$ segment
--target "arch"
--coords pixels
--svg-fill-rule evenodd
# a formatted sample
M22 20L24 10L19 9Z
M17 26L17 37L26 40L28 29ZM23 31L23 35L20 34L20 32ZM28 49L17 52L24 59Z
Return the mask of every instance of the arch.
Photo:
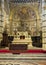
M35 13L37 21L37 30L40 30L39 29L40 25L38 25L40 22L39 23L40 17L38 13L38 9L35 8L37 7L31 6L26 5L31 8L31 11L32 9ZM10 26L13 26L12 25L12 21L15 11L16 13L16 8L15 7L11 10L10 14L10 18L9 16L10 20ZM12 31L11 27L10 27L10 31ZM37 32L38 32L38 31L37 31Z
M28 6L35 12L37 19L41 19L40 18L38 14L38 10L35 10L37 9L33 6ZM16 9L14 8L13 8L10 13L10 21L12 19Z

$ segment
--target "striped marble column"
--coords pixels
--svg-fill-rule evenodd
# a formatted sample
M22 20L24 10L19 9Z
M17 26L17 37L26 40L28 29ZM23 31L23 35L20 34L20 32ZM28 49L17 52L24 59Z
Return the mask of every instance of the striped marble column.
M3 21L2 16L3 18L2 9L2 1L0 1L1 5L0 3L0 43L2 39L2 33L3 25Z
M46 3L44 0L42 0L42 37L43 49L46 50L46 9L43 8L46 6L45 2Z

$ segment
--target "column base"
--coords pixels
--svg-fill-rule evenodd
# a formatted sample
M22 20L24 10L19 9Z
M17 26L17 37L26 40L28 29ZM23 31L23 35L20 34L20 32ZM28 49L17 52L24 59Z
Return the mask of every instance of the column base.
M43 44L42 46L43 50L46 50L46 44Z

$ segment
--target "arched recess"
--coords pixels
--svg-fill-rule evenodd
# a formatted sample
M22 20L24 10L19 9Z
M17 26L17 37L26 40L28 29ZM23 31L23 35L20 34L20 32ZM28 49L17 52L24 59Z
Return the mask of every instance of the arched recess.
M40 23L39 19L40 21L40 15L39 17L38 10L35 8L37 7L31 6L27 6L29 7L35 12L36 16L37 24L37 30L40 30L39 29L40 25L38 25ZM10 26L12 26L12 21L14 14L16 11L16 10L17 9L13 8L10 13L10 18L9 16L10 22ZM10 32L12 31L12 27L10 27ZM11 33L11 34L12 34L13 33ZM37 31L37 32L38 32L38 31Z

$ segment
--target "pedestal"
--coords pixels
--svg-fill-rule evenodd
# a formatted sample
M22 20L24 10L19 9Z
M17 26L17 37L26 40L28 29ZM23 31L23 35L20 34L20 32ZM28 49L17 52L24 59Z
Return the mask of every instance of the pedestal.
M13 49L19 49L22 50L20 49L24 50L29 49L32 47L32 42L31 38L32 37L28 38L23 37L25 38L22 38L18 37L20 38L15 38L15 35L14 37L14 41L13 39L12 43L10 47L12 47L12 48L14 47L12 46L17 47Z

